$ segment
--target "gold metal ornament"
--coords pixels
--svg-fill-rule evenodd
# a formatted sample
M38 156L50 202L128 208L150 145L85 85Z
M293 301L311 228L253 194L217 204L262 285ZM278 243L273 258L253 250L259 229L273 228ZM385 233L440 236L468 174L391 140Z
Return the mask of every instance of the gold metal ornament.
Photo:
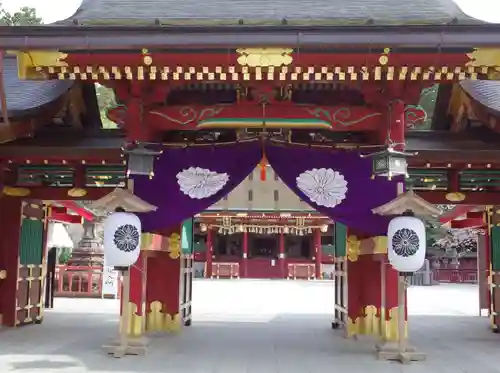
M290 65L293 61L291 54L294 50L291 48L243 48L237 49L237 53L241 55L237 60L241 66L258 67L277 67Z

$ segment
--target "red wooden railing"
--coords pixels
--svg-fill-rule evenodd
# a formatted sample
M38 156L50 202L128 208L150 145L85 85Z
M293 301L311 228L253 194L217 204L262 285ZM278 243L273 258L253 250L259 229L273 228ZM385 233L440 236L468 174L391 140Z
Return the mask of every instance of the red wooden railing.
M59 265L56 267L55 282L55 296L60 297L75 297L98 298L102 297L102 280L103 272L101 267L87 267L73 266ZM121 288L120 279L118 279L118 294Z
M288 263L288 274L287 279L315 279L315 264L307 263Z
M55 296L60 297L75 297L100 298L102 295L102 279L103 273L101 267L84 267L60 265L56 267L55 286ZM473 268L467 269L456 269L444 268L444 269L434 269L434 280L439 282L448 283L478 283L477 271ZM290 279L313 279L315 271L314 264L296 263L288 263L287 268L287 277ZM239 263L213 263L213 274L215 278L239 278ZM118 279L119 283L119 294L121 289L120 279Z
M472 283L474 284L478 282L477 269L469 268L471 269L453 269L447 268L441 269L434 269L434 280L439 282L448 283Z
M225 262L218 262L212 264L212 278L239 278L239 271L240 273L239 263Z

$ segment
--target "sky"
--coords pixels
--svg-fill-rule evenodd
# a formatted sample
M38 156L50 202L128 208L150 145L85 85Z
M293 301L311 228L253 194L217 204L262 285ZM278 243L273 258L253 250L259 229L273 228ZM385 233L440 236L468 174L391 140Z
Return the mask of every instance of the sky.
M42 17L45 23L48 23L67 18L73 14L80 4L82 0L0 0L4 8L10 12L17 10L21 6L27 6L37 8L37 14ZM485 21L500 23L500 0L454 0L462 9L466 13L473 17L481 19ZM411 6L412 0L403 0Z

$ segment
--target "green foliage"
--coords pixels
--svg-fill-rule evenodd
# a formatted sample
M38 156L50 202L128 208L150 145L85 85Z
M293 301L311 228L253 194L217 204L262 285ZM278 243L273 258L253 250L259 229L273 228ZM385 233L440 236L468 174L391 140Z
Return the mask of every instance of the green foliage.
M445 238L448 233L446 228L443 228L438 218L429 217L424 219L424 221L426 228L427 247L431 247L438 241Z
M8 12L2 8L2 4L0 2L0 26L21 26L38 25L42 24L42 19L36 15L36 9L28 7L22 7L17 11L13 13Z
M434 256L441 257L452 257L459 258L468 253L476 250L477 244L477 237L478 231L473 229L450 229L443 227L438 218L429 217L424 219L426 230L427 245L428 253ZM454 208L454 205L436 205L443 213Z
M59 259L59 264L63 264L61 265L67 264L69 260L71 257L71 249L69 248L59 248L60 253L59 254L58 261Z
M115 95L113 89L104 86L96 83L96 93L102 126L104 128L109 129L113 129L118 128L117 124L110 120L107 116L107 110L116 106L117 104Z

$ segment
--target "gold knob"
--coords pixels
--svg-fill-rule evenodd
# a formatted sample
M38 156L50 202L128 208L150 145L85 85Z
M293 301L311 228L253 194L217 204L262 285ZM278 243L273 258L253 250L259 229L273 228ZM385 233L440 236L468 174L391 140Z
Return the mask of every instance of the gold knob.
M7 275L7 271L5 270L0 270L0 280L6 279Z

